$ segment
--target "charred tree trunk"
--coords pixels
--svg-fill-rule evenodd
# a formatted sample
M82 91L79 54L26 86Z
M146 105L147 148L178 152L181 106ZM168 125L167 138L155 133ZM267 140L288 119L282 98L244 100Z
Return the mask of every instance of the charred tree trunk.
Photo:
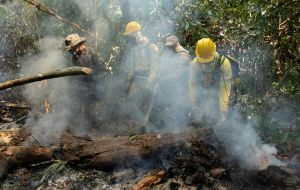
M13 169L17 167L23 167L54 159L58 155L72 165L80 165L87 168L106 169L110 169L118 165L129 166L141 159L145 159L153 154L157 157L166 150L175 149L188 142L204 140L210 136L210 131L206 129L202 129L195 132L187 132L176 134L148 134L132 136L109 137L105 138L104 137L91 139L89 138L77 137L67 134L62 135L60 144L61 146L44 147L38 146L34 147L16 146L0 146L0 178L6 175L8 169Z
M145 159L153 153L157 151L158 155L160 150L172 149L185 143L196 139L198 141L204 138L209 136L209 130L203 129L196 133L190 132L181 133L177 134L148 134L132 136L123 136L111 138L104 138L88 139L76 138L72 136L62 136L63 151L67 160L73 163L79 163L84 166L89 167L101 169L109 169L113 167L117 164L127 166L140 159Z
M8 171L12 170L18 167L24 167L28 166L32 164L39 163L46 161L52 160L53 158L52 153L54 148L50 147L32 147L14 146L11 146L7 147L3 147L1 148L0 159L0 179L3 179L8 173Z
M51 71L46 73L42 73L38 74L28 77L21 78L9 81L3 82L5 83L0 83L0 90L2 90L13 87L29 83L32 83L38 81L49 79L62 77L76 75L88 75L92 73L92 71L90 68L84 67L69 67L69 68L54 70L56 71Z

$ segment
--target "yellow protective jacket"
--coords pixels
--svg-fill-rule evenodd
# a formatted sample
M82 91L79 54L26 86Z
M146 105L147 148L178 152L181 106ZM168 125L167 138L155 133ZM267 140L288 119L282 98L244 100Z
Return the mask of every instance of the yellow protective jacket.
M150 79L148 80L153 80L157 77L158 71L158 51L159 51L156 45L152 43L150 43L146 37L142 38L144 39L143 43L138 44L132 48L127 61L129 62L129 78L133 76L137 75L140 77L144 77Z
M201 91L201 88L218 88L219 94L219 106L220 112L224 113L228 111L229 97L230 97L231 87L232 73L230 61L226 57L222 56L221 61L221 65L217 66L219 59L219 54L216 52L214 61L211 63L199 63L196 57L192 62L190 67L189 88L189 97L192 104L196 103L198 98L212 98L210 97L199 97L199 91ZM218 70L220 71L215 71Z

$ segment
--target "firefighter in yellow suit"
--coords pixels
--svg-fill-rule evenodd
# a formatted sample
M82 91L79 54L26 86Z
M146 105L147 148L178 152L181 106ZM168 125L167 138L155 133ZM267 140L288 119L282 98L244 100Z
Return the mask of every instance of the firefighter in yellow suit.
M135 21L130 21L126 26L124 34L132 43L132 47L128 49L127 56L125 63L125 67L127 67L128 78L127 78L130 82L128 93L128 101L131 105L127 107L130 111L132 120L138 123L143 124L147 123L148 117L149 108L151 107L151 99L154 95L153 96L154 81L156 80L158 73L158 47L153 43L151 43L149 39L141 33L141 25Z
M220 56L216 50L216 44L209 38L203 38L197 42L195 51L196 57L192 62L190 69L189 84L189 97L191 105L194 111L195 116L199 115L200 117L204 116L210 118L220 120L218 119L225 120L228 110L229 99L231 90L232 72L230 61L224 56Z

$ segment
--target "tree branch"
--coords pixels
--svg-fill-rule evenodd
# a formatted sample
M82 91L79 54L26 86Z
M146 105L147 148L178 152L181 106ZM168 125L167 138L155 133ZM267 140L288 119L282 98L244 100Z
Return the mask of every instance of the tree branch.
M5 83L0 83L0 90L2 90L13 87L30 83L47 79L57 78L62 77L76 75L89 75L92 73L92 69L85 67L68 67L70 68L60 69L44 73L42 73L27 77L17 79L4 82Z

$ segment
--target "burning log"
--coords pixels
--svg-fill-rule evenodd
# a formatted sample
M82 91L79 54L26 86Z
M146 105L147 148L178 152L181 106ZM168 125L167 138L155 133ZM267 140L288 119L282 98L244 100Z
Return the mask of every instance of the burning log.
M86 168L107 169L111 169L117 165L128 166L143 159L146 159L154 153L159 159L159 155L163 154L166 149L175 149L188 142L201 140L207 138L210 134L210 130L206 129L200 129L196 132L194 131L175 134L148 134L132 136L108 137L100 137L92 139L90 138L76 137L69 134L64 134L61 138L60 147L55 146L47 147L4 146L0 147L0 178L7 174L6 170L18 167L23 167L51 160L58 156L62 158L72 165L79 165Z
M102 169L108 169L112 168L117 164L124 166L128 166L141 159L145 159L155 152L159 155L159 151L163 151L167 149L174 149L179 146L188 142L197 141L208 137L211 131L207 129L202 129L195 132L187 132L176 134L148 134L132 136L122 136L111 138L101 138L89 139L79 138L69 135L62 136L63 151L65 156L68 161L87 167Z
M68 76L79 75L88 75L92 73L92 71L90 68L84 67L69 67L69 68L54 70L56 71L51 71L46 73L42 73L38 74L28 77L21 78L9 81L3 82L5 83L0 83L0 90L2 90L13 87L21 85L38 81L43 81L41 80L56 78Z

